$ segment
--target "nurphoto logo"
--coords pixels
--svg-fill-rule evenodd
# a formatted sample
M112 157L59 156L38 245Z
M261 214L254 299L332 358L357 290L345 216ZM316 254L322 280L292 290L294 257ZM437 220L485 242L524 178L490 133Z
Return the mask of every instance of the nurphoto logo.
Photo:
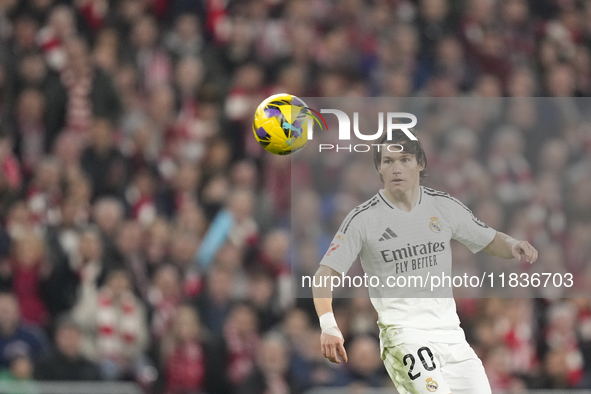
M392 134L393 130L401 130L411 140L418 140L409 130L417 124L417 120L416 116L410 113L402 112L388 112L385 117L386 119L386 131L388 140L392 139ZM351 122L349 116L343 111L336 109L321 109L319 113L314 110L315 114L321 118L328 131L327 123L321 114L332 114L336 116L338 123L338 137L339 141L347 141L351 140ZM361 140L368 141L376 140L383 134L384 128L384 112L378 112L378 130L373 134L362 134L359 127L359 112L353 112L353 131L356 137ZM372 146L376 146L380 149L380 144L348 144L350 145L319 144L319 152L330 150L356 152L366 152L370 151ZM389 152L399 152L403 151L403 146L399 144L385 144ZM308 139L313 140L313 129L309 127ZM400 118L411 120L407 123L396 123ZM317 123L322 125L315 116L314 118ZM308 120L312 123L312 118Z

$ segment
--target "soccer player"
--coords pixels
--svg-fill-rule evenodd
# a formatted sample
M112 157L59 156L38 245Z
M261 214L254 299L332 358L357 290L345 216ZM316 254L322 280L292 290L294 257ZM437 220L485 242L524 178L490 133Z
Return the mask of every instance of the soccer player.
M385 135L378 141L380 150L374 146L374 164L385 186L376 195L350 212L343 222L321 262L314 279L319 284L326 278L345 274L359 254L364 271L369 277L378 276L383 282L388 276L451 275L452 258L450 240L455 239L467 246L474 253L481 251L506 259L516 258L533 264L539 253L526 241L517 240L482 223L461 202L449 195L420 185L427 162L424 151L419 141L410 140L402 131L396 130L388 142ZM372 303L378 313L378 324L380 331L381 357L390 376L400 393L483 394L490 393L491 389L481 362L466 340L457 315L451 285L447 289L434 295L429 288L391 288L379 286L369 288ZM314 301L322 329L321 346L323 355L334 363L347 362L344 340L332 312L332 292L328 285L313 287Z

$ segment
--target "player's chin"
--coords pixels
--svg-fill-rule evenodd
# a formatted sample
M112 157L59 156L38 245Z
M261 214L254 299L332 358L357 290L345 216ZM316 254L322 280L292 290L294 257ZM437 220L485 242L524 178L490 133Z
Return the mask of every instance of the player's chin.
M404 181L390 181L388 185L388 188L392 191L400 192L405 190L408 189L408 184Z
M404 181L397 181L391 180L393 181L389 181L388 184L390 188L394 188L399 189L403 187L407 183Z

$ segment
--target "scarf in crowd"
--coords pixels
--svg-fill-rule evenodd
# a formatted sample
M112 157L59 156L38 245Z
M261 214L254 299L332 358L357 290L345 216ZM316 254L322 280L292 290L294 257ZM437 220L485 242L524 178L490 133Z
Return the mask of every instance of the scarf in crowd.
M159 290L155 289L151 289L148 294L148 299L154 311L151 323L151 330L153 335L158 339L162 338L171 330L176 313L180 302L177 298L164 298Z
M66 116L66 130L78 135L83 134L87 134L90 126L92 115L92 104L90 98L90 94L92 86L93 74L90 68L81 76L76 76L70 68L65 68L61 75L61 79L68 92L68 102Z
M118 304L113 300L112 293L107 289L102 289L98 296L97 327L97 344L102 356L116 359L134 354L137 347L137 333L140 329L142 323L140 314L134 296L130 293L125 293Z
M240 385L244 380L253 370L256 351L258 347L258 336L255 334L251 335L247 338L242 338L234 327L227 326L225 330L225 336L228 353L228 377L231 383L236 386Z

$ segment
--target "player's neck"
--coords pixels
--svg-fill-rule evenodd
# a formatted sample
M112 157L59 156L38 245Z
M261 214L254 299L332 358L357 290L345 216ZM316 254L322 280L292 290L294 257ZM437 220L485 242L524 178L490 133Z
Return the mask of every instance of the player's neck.
M418 185L403 192L396 193L392 193L385 187L383 193L386 198L397 208L401 210L406 212L410 212L416 205L418 201L420 194L420 189Z

